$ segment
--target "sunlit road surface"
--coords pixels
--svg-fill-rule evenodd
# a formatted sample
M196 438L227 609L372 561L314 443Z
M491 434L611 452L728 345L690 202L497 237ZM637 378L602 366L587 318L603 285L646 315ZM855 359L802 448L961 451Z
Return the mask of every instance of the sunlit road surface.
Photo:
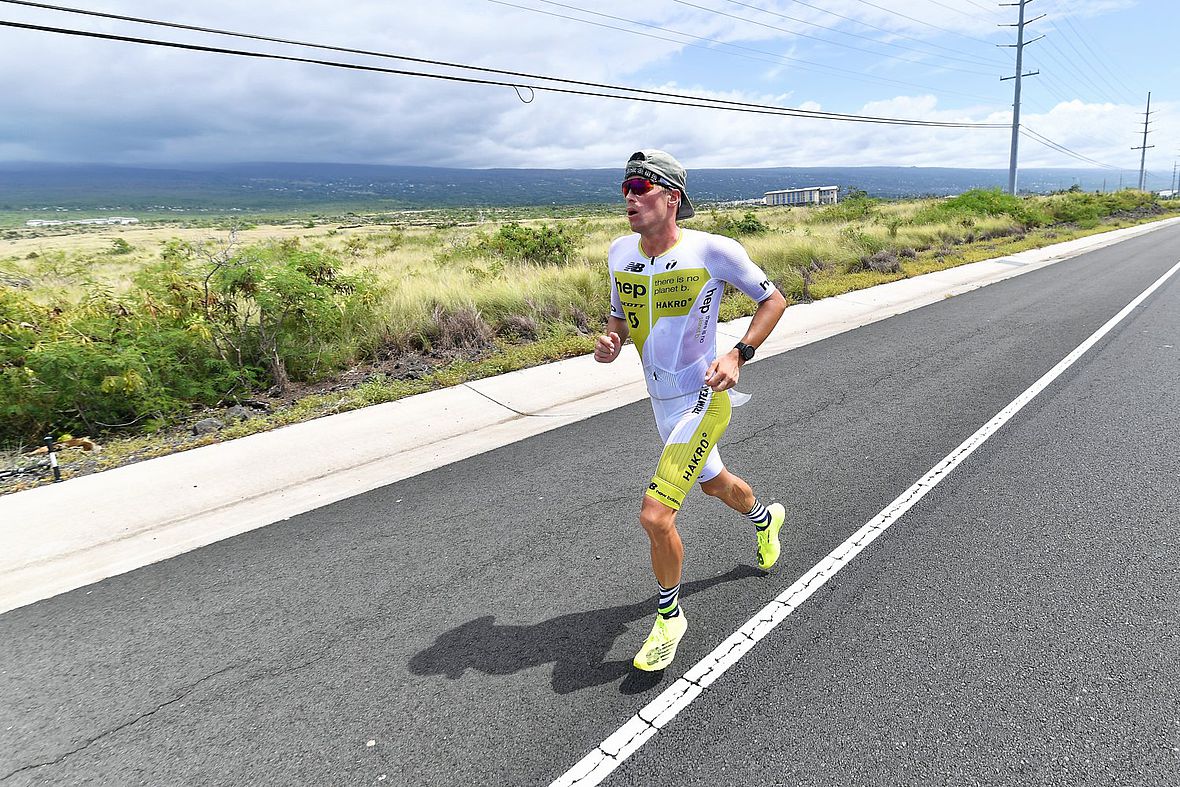
M722 447L726 464L790 510L780 566L768 576L754 569L751 527L714 501L694 492L679 518L687 553L683 603L692 624L671 669L655 677L633 673L629 661L650 626L655 586L635 512L659 450L648 404L641 402L0 616L0 784L547 784L561 777L1070 353L1180 260L1180 229L1171 227L762 361L746 371L740 387L755 397L736 413ZM1180 783L1180 636L1175 621L1180 610L1180 451L1180 283L1164 283L669 722L602 777L601 784L1113 784Z

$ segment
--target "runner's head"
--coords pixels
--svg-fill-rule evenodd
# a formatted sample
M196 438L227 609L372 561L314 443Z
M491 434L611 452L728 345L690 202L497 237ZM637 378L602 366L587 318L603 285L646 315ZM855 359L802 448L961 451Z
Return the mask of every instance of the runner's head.
M660 150L651 149L635 152L629 159L624 170L624 184L637 178L679 193L679 205L675 218L679 220L690 218L696 214L686 191L686 170L676 159L666 152ZM629 192L624 186L624 197ZM643 184L635 184L640 188L644 188Z

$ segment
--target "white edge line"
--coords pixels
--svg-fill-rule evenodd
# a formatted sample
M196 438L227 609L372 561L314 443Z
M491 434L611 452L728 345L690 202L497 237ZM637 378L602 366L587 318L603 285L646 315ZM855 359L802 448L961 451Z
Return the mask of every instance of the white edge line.
M973 434L873 518L772 601L636 714L578 763L552 782L550 787L592 787L598 784L687 706L837 572L851 561L1055 379L1071 366L1166 281L1180 269L1176 264Z

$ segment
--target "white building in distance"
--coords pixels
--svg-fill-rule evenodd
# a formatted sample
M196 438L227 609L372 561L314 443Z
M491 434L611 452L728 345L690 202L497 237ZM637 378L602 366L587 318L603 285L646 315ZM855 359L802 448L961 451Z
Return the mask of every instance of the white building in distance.
M25 223L27 227L40 227L70 225L131 225L139 223L138 218L128 217L110 217L106 218L73 220L29 220Z
M788 206L805 205L829 205L836 204L838 200L838 186L820 186L778 190L766 192L763 199L764 204L769 206L784 205Z

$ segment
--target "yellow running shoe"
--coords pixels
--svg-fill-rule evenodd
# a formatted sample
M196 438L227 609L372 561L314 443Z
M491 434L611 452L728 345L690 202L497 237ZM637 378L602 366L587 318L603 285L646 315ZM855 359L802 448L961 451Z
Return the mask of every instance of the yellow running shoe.
M763 530L757 531L757 558L759 569L768 570L774 566L780 555L779 533L785 522L785 508L782 504L774 503L766 508L771 516L768 526Z
M645 671L658 671L667 668L673 660L679 642L687 630L687 621L682 606L680 614L671 618L665 618L657 613L655 623L650 634L632 661L635 668Z

